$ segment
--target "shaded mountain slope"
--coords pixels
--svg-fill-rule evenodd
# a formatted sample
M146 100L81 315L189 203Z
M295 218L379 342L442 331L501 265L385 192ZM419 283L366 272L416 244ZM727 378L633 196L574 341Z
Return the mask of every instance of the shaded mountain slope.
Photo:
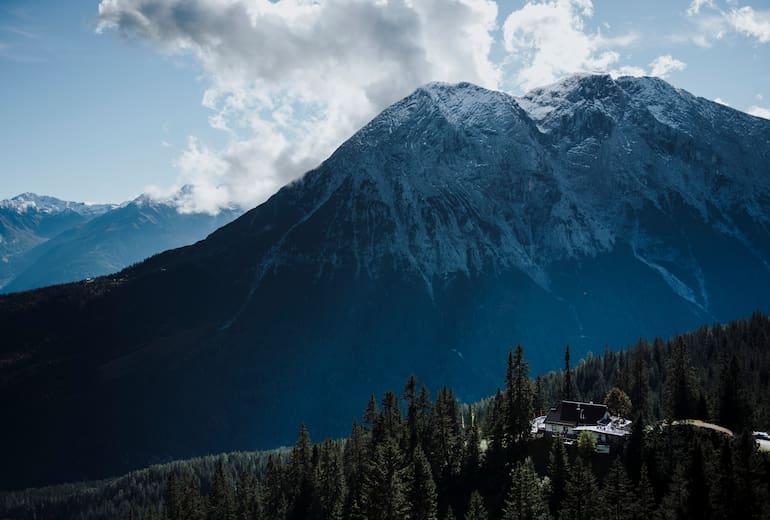
M412 372L429 385L450 384L465 402L489 394L500 379L498 361L511 343L524 342L533 367L540 370L556 365L568 341L578 356L608 343L623 344L643 334L664 335L767 308L770 288L768 217L770 213L770 123L703 100L655 79L578 76L517 99L468 84L429 84L381 113L316 169L196 245L163 253L121 273L96 280L0 298L0 326L6 335L0 349L0 404L11 425L0 433L1 454L12 468L0 480L2 487L108 475L156 461L203 453L287 444L301 419L319 436L345 434L364 394L398 386Z

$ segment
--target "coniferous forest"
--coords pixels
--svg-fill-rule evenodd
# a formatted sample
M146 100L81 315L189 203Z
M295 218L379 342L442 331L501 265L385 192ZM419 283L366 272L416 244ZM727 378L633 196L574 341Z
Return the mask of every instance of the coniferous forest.
M512 348L505 363L505 376L494 396L475 404L460 404L451 389L443 388L433 394L411 376L403 387L369 399L347 438L313 443L310 432L300 425L294 447L258 453L234 453L154 466L117 479L0 494L0 518L107 518L183 520L314 519L503 519L770 518L770 454L759 450L751 432L770 429L770 317L757 313L747 319L702 329L667 340L639 340L632 348L588 356L573 367L566 347L564 369L532 378L523 346ZM589 437L579 437L574 446L532 433L530 422L563 399L605 402L612 411L634 419L623 448L607 455L596 453Z

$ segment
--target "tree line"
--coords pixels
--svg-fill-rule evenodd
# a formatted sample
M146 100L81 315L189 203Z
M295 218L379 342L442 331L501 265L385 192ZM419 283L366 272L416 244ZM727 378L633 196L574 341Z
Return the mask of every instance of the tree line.
M751 318L678 336L669 341L639 341L632 349L588 357L571 368L569 349L565 351L565 369L531 379L523 346L509 351L503 385L492 397L473 405L460 405L451 390L443 387L434 396L412 376L400 391L369 398L360 420L353 421L349 438L314 443L303 425L292 448L249 456L241 454L205 458L207 464L163 466L139 485L113 482L68 495L69 514L47 516L62 504L48 496L47 509L39 509L45 491L12 493L0 496L0 512L11 518L138 518L171 520L330 519L585 519L599 516L616 519L659 518L770 518L770 456L758 450L750 429L766 426L770 354L770 318L757 313ZM559 440L531 434L531 419L562 399L604 401L635 419L623 450L609 455L596 454L590 441L567 446ZM734 435L675 421L702 417L733 430ZM99 501L105 488L112 490L107 503ZM153 492L142 495L143 485Z

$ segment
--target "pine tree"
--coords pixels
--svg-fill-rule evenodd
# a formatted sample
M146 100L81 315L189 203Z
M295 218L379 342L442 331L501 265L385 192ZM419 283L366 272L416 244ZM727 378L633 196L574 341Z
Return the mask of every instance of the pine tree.
M451 392L445 387L440 390L431 416L429 450L427 453L434 475L438 481L450 475L459 473L462 461L462 439L460 432L456 400Z
M289 501L289 519L307 519L313 498L313 466L312 462L313 450L310 436L303 422L300 426L297 440L293 446L288 468L288 482L290 486L287 493Z
M624 450L624 457L625 463L629 476L634 482L638 482L640 477L640 471L643 464L645 425L643 414L638 414L636 419L631 426L631 433L628 437Z
M470 426L466 427L465 433L463 465L462 474L462 478L464 482L473 483L478 482L482 465L482 460L481 441L477 422L472 420ZM473 416L473 411L470 415Z
M564 372L563 384L562 385L560 397L561 400L574 400L576 392L575 391L570 364L570 352L569 345L566 345L565 351Z
M517 463L512 472L510 485L502 515L502 520L544 520L549 518L548 507L543 492L543 486L535 471L531 459L527 459L521 463Z
M641 416L646 418L649 413L649 402L648 398L649 390L649 382L644 357L644 351L648 346L646 342L640 342L635 349L633 356L634 356L633 365L631 371L631 382L630 399L633 406L634 416Z
M392 439L387 439L377 446L371 461L366 466L359 496L355 502L355 508L351 513L351 517L372 520L388 520L398 518L406 518L408 514L408 506L405 495L405 471L403 458L396 442Z
M430 466L426 457L421 448L417 447L414 452L409 469L406 497L410 512L409 517L410 520L437 520L437 501L436 486L434 482Z
M282 520L286 518L288 510L288 501L285 489L285 471L281 459L270 455L267 462L265 475L263 485L263 510L265 518L273 520Z
M468 509L463 520L489 520L489 515L484 503L484 499L476 489L471 494Z
M224 472L224 461L220 459L217 466L209 495L209 505L207 518L210 520L235 520L235 502L233 490Z
M749 414L749 407L746 401L743 385L743 380L737 357L733 354L729 360L723 359L720 375L720 384L719 388L717 422L735 432L739 432L748 426L747 421Z
M673 477L663 498L660 507L660 513L663 518L669 520L675 520L693 518L690 513L689 508L690 498L689 481L686 468L683 464L677 464L674 471Z
M496 481L504 476L505 459L505 427L507 414L505 404L505 399L499 387L492 402L486 418L486 436L488 440L488 447L484 458L486 471L492 481Z
M638 484L636 487L636 499L634 502L635 510L632 516L635 520L648 520L654 517L657 507L654 491L650 481L647 466L644 462L640 470L640 476Z
M689 488L687 509L691 518L706 518L710 515L709 492L709 486L707 481L706 470L704 466L703 454L700 445L696 443L693 448L688 469Z
M509 353L506 374L506 422L505 439L506 447L512 455L509 460L516 458L515 451L530 438L531 430L531 421L533 416L532 397L532 386L529 377L529 369L528 364L524 359L523 347L519 344L516 348L515 355L512 350Z
M346 519L350 517L350 513L358 507L353 503L359 498L365 465L368 461L369 445L366 432L354 420L351 431L350 437L345 444L343 455L344 479L348 486L348 492L346 498L344 510Z
M570 467L566 449L560 438L553 439L549 456L548 475L550 480L549 501L549 507L553 517L560 511L563 501L566 495L566 487L570 472Z
M719 462L716 467L716 476L712 491L711 502L714 513L714 518L724 520L732 519L736 507L734 503L736 494L735 484L735 479L733 473L733 456L730 441L726 440L722 445L720 451Z
M407 415L406 426L407 448L410 453L414 450L416 446L420 444L419 417L419 411L416 390L416 379L414 375L411 375L404 388L404 393L402 398L407 404Z
M237 512L236 517L240 520L251 520L263 518L260 487L256 476L245 471L241 474L236 498Z
M376 400L375 395L371 393L371 395L364 413L363 419L363 423L364 429L368 432L372 432L374 429L378 419L379 415L379 411Z
M626 520L632 518L634 513L637 509L631 483L619 459L616 459L613 463L607 476L598 501L600 505L599 513L601 518L609 520Z
M692 418L695 412L694 405L696 398L694 375L690 366L690 360L687 346L682 336L678 336L674 344L669 362L666 383L666 410L667 418L674 420Z
M319 452L319 460L315 472L316 491L313 508L317 517L326 520L341 520L343 516L343 509L345 498L345 485L343 467L338 447L332 441L327 439L321 445Z
M373 442L376 445L387 439L392 439L400 443L403 436L403 420L400 409L398 397L393 392L388 391L383 398L382 405L382 409L376 420L372 436Z
M535 415L539 416L544 415L547 408L544 383L543 379L541 375L537 375L535 380L535 384L533 398L533 410Z
M593 520L597 515L597 488L596 479L589 465L578 457L571 467L570 474L566 487L566 492L559 518L565 520Z

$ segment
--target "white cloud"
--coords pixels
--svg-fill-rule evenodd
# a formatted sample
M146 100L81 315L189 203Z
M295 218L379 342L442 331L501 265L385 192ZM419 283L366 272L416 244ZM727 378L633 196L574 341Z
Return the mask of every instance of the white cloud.
M723 100L719 97L713 99L714 102L721 104L725 106L730 106L730 103L727 102Z
M166 54L189 53L203 66L208 84L202 103L212 110L209 124L230 134L230 142L221 150L212 150L193 138L175 164L180 172L177 188L184 184L193 186L183 208L187 211L214 211L233 202L249 207L263 201L280 187L321 162L345 139L379 111L425 82L436 80L474 82L492 89L499 86L499 69L489 58L497 16L497 4L492 0L327 0L323 2L302 0L156 0L102 0L97 31L114 30L127 37L148 42ZM148 191L158 194L166 191L155 187Z
M748 108L747 112L752 115L766 119L770 119L770 108L758 106L755 105Z
M686 11L688 15L695 15L699 13L701 9L705 6L711 7L715 7L713 0L692 0L690 6Z
M686 67L685 63L672 57L671 55L663 55L658 57L652 62L650 64L650 75L664 78L672 72L684 70Z
M758 10L748 6L736 7L734 2L728 2L730 7L726 10L721 9L713 0L694 0L686 12L695 21L698 30L696 34L692 36L692 41L702 47L710 47L713 40L721 40L734 32L754 39L760 43L770 43L770 10ZM701 11L704 6L709 7L708 11Z
M513 81L521 88L527 89L553 82L566 75L578 72L609 71L621 58L616 48L628 46L637 38L632 33L619 38L606 38L598 31L593 33L586 31L586 21L593 16L593 3L589 0L552 0L541 2L528 2L522 8L511 13L504 22L503 29L504 44L512 59L521 63Z
M747 36L755 38L758 42L763 43L770 42L770 11L757 11L747 5L740 8L731 10L727 15L729 22L734 30Z

